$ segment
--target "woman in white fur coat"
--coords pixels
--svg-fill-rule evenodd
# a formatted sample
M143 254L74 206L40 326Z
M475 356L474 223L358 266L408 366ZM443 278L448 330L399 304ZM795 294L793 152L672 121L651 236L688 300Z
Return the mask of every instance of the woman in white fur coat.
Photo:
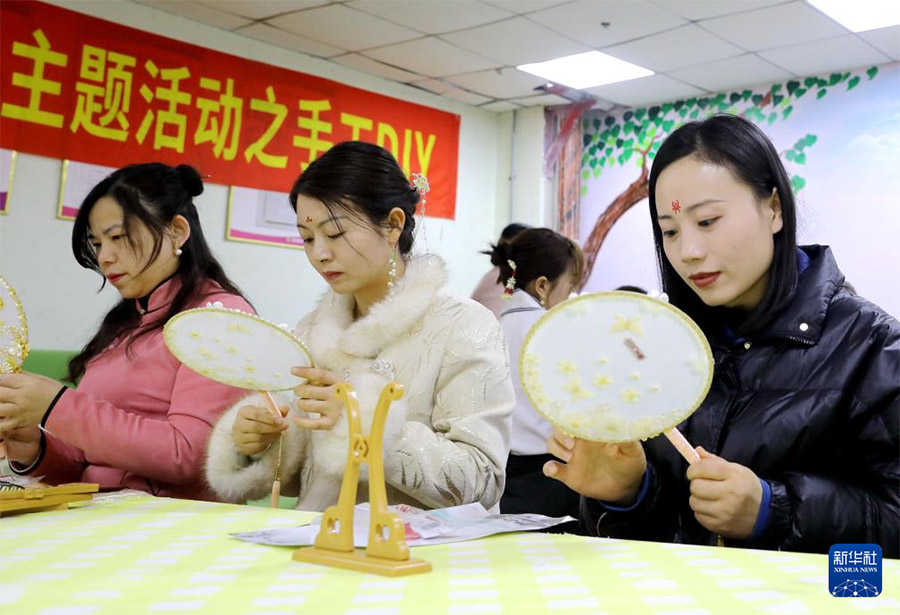
M393 403L387 418L384 443L384 467L389 502L434 508L479 502L489 509L497 504L503 492L514 398L504 340L498 322L486 308L470 300L453 298L445 289L446 274L443 262L433 254L409 259L413 241L414 213L421 193L409 183L393 156L381 147L361 142L338 144L310 165L297 181L290 195L309 261L331 286L313 311L299 322L294 332L307 343L318 368L294 368L291 373L309 381L277 399L286 418L276 417L259 405L259 395L253 395L231 408L216 425L210 442L206 470L207 482L224 501L239 502L262 497L271 489L278 447L271 444L284 431L282 458L282 495L298 495L297 509L319 511L337 502L347 454L348 431L343 407L334 394L336 382L348 381L357 393L364 431L368 433L377 398L384 386L393 380L405 385L405 398ZM369 499L365 473L361 473L359 501Z

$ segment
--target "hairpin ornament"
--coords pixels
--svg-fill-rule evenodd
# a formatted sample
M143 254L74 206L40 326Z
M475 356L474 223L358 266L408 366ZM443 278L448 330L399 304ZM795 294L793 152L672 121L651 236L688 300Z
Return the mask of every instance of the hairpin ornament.
M420 173L412 173L411 188L415 189L419 194L422 202L421 214L424 218L425 213L426 199L426 195L430 190L429 182L426 176Z
M677 214L681 212L681 206L679 200L675 200L671 202L671 208L673 212Z
M512 273L506 281L505 286L503 293L503 299L510 299L515 291L516 283L516 271L517 267L514 261L510 259L507 261L512 271Z

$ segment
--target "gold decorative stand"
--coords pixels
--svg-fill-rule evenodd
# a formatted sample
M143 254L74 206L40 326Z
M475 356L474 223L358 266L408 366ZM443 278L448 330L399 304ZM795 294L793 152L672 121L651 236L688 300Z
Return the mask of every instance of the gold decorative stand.
M292 556L295 560L395 577L432 571L432 565L427 561L410 557L409 547L406 543L404 526L398 514L389 513L384 479L383 458L383 441L384 427L390 404L404 396L404 386L392 382L382 390L377 403L370 434L366 436L362 434L358 400L350 384L342 382L337 385L336 393L346 407L349 431L348 458L337 505L327 508L323 514L321 528L313 546L297 549ZM353 531L353 517L357 494L360 464L369 462L370 524L368 542L365 550L354 550Z

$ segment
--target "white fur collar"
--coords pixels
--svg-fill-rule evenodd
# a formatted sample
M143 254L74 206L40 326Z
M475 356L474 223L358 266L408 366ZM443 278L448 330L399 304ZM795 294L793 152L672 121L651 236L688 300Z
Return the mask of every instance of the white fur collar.
M445 285L447 276L444 263L438 256L428 254L407 261L404 274L397 282L394 293L372 306L366 316L352 323L354 300L352 295L339 295L330 290L325 293L319 302L310 334L313 355L329 363L328 350L334 348L336 339L339 350L348 355L370 359L377 357L383 348L422 319L431 305L436 293Z

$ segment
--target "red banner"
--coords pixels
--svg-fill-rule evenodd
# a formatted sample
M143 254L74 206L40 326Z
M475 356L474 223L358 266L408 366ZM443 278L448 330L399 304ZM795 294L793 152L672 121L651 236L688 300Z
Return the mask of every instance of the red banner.
M288 192L301 171L313 160L339 141L355 139L376 143L392 151L407 173L422 172L430 181L427 215L454 218L460 116L369 92L313 76L221 53L31 0L4 0L0 6L0 147L46 156L117 167L134 162L157 160L171 164L190 163L216 183Z

